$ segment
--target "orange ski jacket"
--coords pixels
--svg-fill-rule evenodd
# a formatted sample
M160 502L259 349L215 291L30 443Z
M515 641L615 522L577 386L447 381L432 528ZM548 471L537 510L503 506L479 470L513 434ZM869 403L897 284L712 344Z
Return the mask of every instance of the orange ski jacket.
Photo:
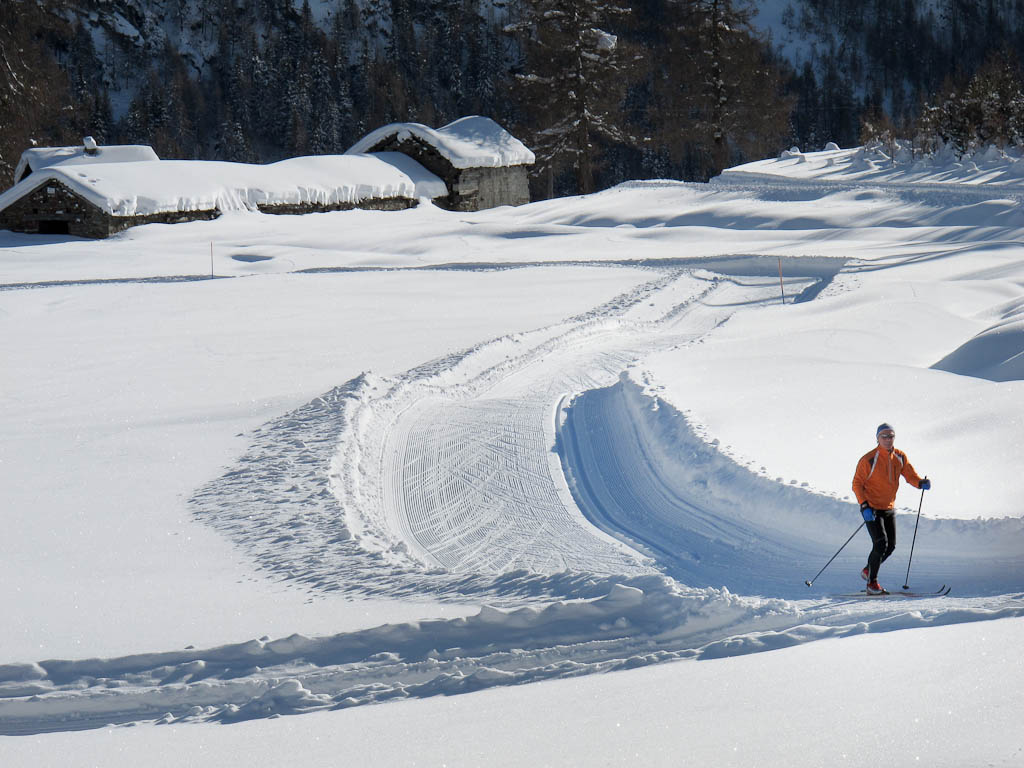
M880 447L876 447L860 458L855 471L852 487L859 504L867 502L870 507L877 510L893 510L901 474L912 486L919 488L921 480L903 451L894 448L891 453Z

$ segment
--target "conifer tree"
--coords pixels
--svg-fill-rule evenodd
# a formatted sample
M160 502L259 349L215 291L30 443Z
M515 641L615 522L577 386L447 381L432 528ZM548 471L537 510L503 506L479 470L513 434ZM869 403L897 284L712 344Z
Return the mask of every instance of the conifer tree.
M524 67L515 74L526 124L521 126L528 134L537 159L536 170L552 173L563 164L573 169L576 189L580 194L593 191L597 140L617 142L626 140L618 107L625 90L626 59L615 35L608 32L630 10L615 0L523 0L520 18L506 26L505 31L515 36L524 54Z
M36 143L54 143L82 139L71 136L69 116L74 117L76 111L72 105L68 77L60 68L53 53L53 46L66 44L71 32L64 21L57 15L55 3L47 2L6 2L0 16L0 177L10 181L22 151Z
M671 0L668 11L673 32L660 52L662 66L655 84L656 100L651 108L658 112L656 121L662 128L662 140L678 160L685 158L688 177L708 178L734 162L772 153L787 134L791 101L782 95L781 78L769 55L767 47L756 36L750 24L751 8L745 0Z

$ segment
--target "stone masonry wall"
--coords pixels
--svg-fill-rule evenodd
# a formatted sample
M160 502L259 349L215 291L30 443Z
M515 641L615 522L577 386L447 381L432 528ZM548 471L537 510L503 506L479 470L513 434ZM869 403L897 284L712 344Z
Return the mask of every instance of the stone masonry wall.
M60 182L52 179L46 179L34 190L0 211L0 228L32 234L65 234L90 238L104 238L129 227L151 223L177 223L185 221L214 219L221 214L215 210L160 213L136 216L113 216L99 208Z
M394 211L407 209L417 206L417 201L410 198L398 197L390 198L371 198L362 200L357 203L339 203L324 205L308 203L304 204L282 204L258 205L260 213L287 215L295 215L308 213L352 210L357 208L367 210Z
M0 227L14 231L36 234L49 232L70 234L85 237L107 237L110 233L110 216L59 182L51 179L46 179L34 190L0 211Z
M530 202L527 166L520 166L471 168L462 170L453 188L450 198L453 210L468 211L481 210L506 205L522 205Z
M153 223L177 223L199 220L211 220L220 216L220 210L175 211L135 216L111 216L58 181L50 179L43 182L34 190L0 211L0 229L33 234L66 234L90 238L104 238L130 227ZM395 211L414 207L418 202L410 198L395 197L366 199L357 204L345 203L327 205L309 204L285 204L258 206L261 212L271 214L300 214L343 210L360 209Z

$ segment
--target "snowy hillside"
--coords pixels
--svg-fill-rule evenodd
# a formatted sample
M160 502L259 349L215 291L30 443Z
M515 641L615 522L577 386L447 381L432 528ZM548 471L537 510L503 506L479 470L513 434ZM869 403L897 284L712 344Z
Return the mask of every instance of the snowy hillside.
M730 170L708 185L635 181L595 195L464 214L422 205L406 212L353 211L292 217L233 211L215 221L138 227L104 241L0 233L0 390L2 507L0 557L0 765L358 765L831 765L872 759L900 765L1017 765L1024 757L1016 726L1024 703L1024 514L1018 461L1024 450L1024 189L1014 159L996 155L908 168L874 152L836 149L781 157ZM894 424L898 445L935 485L926 494L904 484L897 499L898 546L879 577L889 589L952 590L948 596L864 598L859 574L870 546L849 485L857 459L873 446L878 422Z

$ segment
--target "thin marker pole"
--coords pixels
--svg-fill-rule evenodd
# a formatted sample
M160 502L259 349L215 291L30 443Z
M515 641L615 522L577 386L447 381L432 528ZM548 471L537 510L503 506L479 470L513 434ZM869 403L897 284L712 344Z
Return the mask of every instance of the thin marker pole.
M779 256L778 259L779 276L780 280L780 286L781 300L783 304L785 304L785 300L783 280L782 266L781 261L781 256Z

